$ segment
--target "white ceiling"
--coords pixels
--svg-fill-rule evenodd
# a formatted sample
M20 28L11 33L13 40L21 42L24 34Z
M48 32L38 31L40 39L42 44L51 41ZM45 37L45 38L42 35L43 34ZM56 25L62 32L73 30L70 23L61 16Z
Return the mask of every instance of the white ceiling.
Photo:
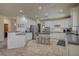
M23 10L23 14L30 18L35 19L36 19L35 16L39 16L37 17L42 19L46 18L52 18L59 17L63 15L63 16L67 16L70 15L70 8L74 7L75 6L79 4L73 4L69 3L71 4L67 3L3 3L1 4L0 2L0 14L6 16L12 16L12 17L16 16L20 14L19 10ZM42 9L40 10L37 8L40 6L42 6ZM45 14L48 14L48 17L45 17ZM63 12L61 13L60 11L62 8Z

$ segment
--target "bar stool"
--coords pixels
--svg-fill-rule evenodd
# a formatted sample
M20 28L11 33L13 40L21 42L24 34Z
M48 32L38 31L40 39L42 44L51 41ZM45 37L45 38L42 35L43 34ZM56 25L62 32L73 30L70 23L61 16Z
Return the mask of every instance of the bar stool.
M36 42L39 43L39 36L36 36Z

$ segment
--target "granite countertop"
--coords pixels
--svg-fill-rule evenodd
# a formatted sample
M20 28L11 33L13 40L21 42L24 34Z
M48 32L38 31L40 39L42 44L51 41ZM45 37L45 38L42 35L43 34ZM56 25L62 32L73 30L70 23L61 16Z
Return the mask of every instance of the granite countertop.
M26 35L26 33L32 33L30 32L16 32L16 35Z
M79 42L76 42L68 41L68 44L77 45L79 45ZM64 41L65 43L65 40L58 40L60 41Z
M79 33L67 32L66 34L76 35L79 36Z
M51 34L49 33L38 33L41 34Z
M43 33L44 32L38 34L47 34L58 33L66 33L64 32L55 32Z
M27 33L32 33L30 32L24 32L14 31L16 32L12 31L7 32L10 33L15 33L17 35L25 35Z
M79 33L69 32L49 32L52 33L64 33L68 34L75 35L79 36Z
M66 33L64 32L49 32L52 33Z
M16 33L16 35L25 35L25 33Z
M69 44L78 45L79 45L79 42L68 42Z

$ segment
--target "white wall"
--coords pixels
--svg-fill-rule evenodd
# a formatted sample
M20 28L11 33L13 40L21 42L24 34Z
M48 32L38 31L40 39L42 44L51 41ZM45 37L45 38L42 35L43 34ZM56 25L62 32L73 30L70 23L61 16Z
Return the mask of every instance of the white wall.
M8 24L8 29L10 32L11 28L11 23L10 19L7 18L9 17L3 17L4 23L4 24Z
M77 30L78 31L77 29L79 29L79 6L77 7L75 7L71 9L71 17L73 21L73 25L72 30L75 31Z
M3 19L0 19L0 41L3 41L3 37L2 39L3 35Z
M50 27L51 29L54 28L54 25L60 25L62 29L63 28L70 28L68 27L72 26L72 22L71 18L67 18L67 19L55 20L49 21L45 21L45 25L46 27Z
M15 20L17 19L11 19L7 17L3 17L4 23L4 24L8 24L8 31L14 31L13 24L17 22Z
M10 19L7 17L3 17L4 23L4 24L8 24L8 31L14 31L13 28L12 23L16 23L17 22L17 24L24 24L24 27L23 28L19 28L17 25L17 31L20 30L26 31L25 30L26 28L30 28L30 25L36 25L36 21L30 19L26 17L18 17L16 22L14 21L17 19Z
M29 27L31 26L29 25L36 25L36 21L29 19L28 18L26 26Z
M4 32L3 29L4 31L3 26L3 19L4 18L0 17L0 48L4 47L3 46L3 44L4 34L3 36Z
M35 21L28 18L24 16L19 16L21 17L17 17L16 24L17 22L17 31L24 31L28 28L30 28L30 25L35 25L37 23ZM22 27L18 27L18 24L23 25Z

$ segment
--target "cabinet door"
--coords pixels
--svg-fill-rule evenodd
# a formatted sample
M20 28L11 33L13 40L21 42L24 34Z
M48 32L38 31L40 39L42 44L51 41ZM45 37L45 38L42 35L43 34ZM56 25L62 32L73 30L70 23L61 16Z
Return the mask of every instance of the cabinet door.
M17 34L13 33L8 33L8 40L7 41L8 49L12 48L16 48L16 37L15 39L16 36L15 35Z
M25 35L17 35L16 38L16 48L20 47L24 47L25 45Z
M69 56L79 56L79 45L73 45L69 44Z
M57 39L61 39L61 40L66 38L66 37L65 33L52 33L51 37Z
M71 15L73 22L73 26L79 26L79 6L71 9Z
M25 39L27 40L31 40L32 38L32 33L27 33Z

